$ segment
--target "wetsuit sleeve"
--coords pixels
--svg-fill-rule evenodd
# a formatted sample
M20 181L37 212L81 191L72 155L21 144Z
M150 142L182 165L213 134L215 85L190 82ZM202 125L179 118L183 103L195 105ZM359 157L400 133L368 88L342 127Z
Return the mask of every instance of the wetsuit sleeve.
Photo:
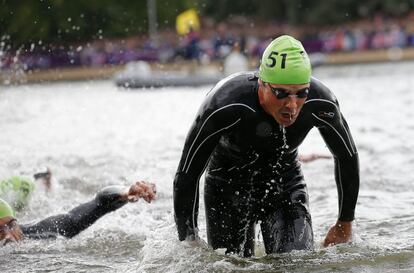
M175 177L174 184L174 205L175 219L179 236L179 240L184 240L188 237L196 234L199 198L199 179L203 172L215 147L216 147L222 135L231 128L237 125L241 119L240 116L243 110L239 104L231 104L220 107L211 107L208 101L202 105L192 126L187 136L182 155Z
M108 213L116 210L126 204L127 200L121 199L121 194L125 192L125 187L117 186L111 186L105 188L98 193L94 199L76 207L67 213L49 217L37 223L30 225L21 225L24 237L34 239L41 239L54 238L60 235L69 238L73 237L93 224L97 220L104 215Z
M337 184L339 213L338 220L343 221L352 221L354 218L354 213L359 191L359 160L357 150L354 143L347 123L339 109L337 102L330 104L327 109L320 111L313 115L318 128L325 142L333 155L335 164L335 179Z

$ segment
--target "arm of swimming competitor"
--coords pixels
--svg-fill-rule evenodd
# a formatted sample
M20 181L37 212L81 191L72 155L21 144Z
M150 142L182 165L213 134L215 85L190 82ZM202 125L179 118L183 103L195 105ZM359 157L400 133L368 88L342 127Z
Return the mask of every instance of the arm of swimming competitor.
M219 139L220 135L218 134L208 138L213 132L212 128L208 120L203 128L204 119L196 119L193 124L187 136L184 146L180 162L175 176L173 189L174 211L175 220L180 241L188 239L192 240L197 234L197 223L199 199L199 179L203 172L211 154Z
M209 107L207 101L201 107L194 122L187 136L184 146L181 159L174 180L173 194L175 218L179 240L194 239L197 235L197 223L199 199L199 179L203 172L215 147L218 143L222 134L235 125L240 121L238 110L231 106L225 106L213 109Z
M59 235L69 238L73 237L93 224L97 220L104 215L110 212L117 210L128 202L128 199L125 194L127 191L126 187L120 186L109 186L98 192L94 199L88 202L81 204L65 214L51 216L37 223L30 225L21 225L24 237L34 239L41 239L54 238Z
M352 138L349 128L345 119L337 106L331 111L335 114L333 118L325 119L318 117L320 125L318 126L319 130L334 158L335 166L335 180L337 185L338 197L338 209L339 207L338 219L335 225L331 227L325 239L324 245L326 246L345 242L351 239L352 227L352 222L354 218L355 209L359 191L359 160L358 153Z

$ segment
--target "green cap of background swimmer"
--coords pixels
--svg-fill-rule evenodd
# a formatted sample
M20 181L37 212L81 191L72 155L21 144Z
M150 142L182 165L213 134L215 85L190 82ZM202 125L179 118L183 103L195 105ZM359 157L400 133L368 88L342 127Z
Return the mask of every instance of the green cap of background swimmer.
M308 56L301 42L292 37L287 35L284 35L277 38L270 43L265 50L262 56L259 73L259 78L264 82L275 84L305 84L310 82L311 74L311 64Z
M35 187L34 183L31 179L19 176L13 176L9 178L1 181L0 182L0 196L7 200L12 207L16 210L20 210L26 206L33 191Z
M12 190L17 191L21 191L27 194L29 194L34 191L35 186L32 180L28 178L21 176L13 176L9 178L0 182L2 184L2 188L4 183L8 183Z
M7 202L0 198L0 218L8 217L9 216L14 217L15 215L13 210Z

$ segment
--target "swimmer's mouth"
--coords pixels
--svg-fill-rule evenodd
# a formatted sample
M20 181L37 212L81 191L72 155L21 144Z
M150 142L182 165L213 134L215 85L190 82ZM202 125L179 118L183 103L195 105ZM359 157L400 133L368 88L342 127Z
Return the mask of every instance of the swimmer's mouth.
M292 113L288 113L284 112L286 113L281 113L281 116L285 119L289 120L293 120L294 116L294 114Z

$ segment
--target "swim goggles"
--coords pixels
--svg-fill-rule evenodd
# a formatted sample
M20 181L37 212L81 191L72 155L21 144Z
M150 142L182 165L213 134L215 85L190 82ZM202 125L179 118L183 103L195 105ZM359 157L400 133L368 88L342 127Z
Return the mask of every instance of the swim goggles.
M298 98L306 98L308 95L309 91L309 87L306 87L299 90L294 94L289 93L289 91L285 89L277 87L273 87L268 83L267 83L271 90L274 95L279 99L284 99L289 97L290 96L295 96Z

